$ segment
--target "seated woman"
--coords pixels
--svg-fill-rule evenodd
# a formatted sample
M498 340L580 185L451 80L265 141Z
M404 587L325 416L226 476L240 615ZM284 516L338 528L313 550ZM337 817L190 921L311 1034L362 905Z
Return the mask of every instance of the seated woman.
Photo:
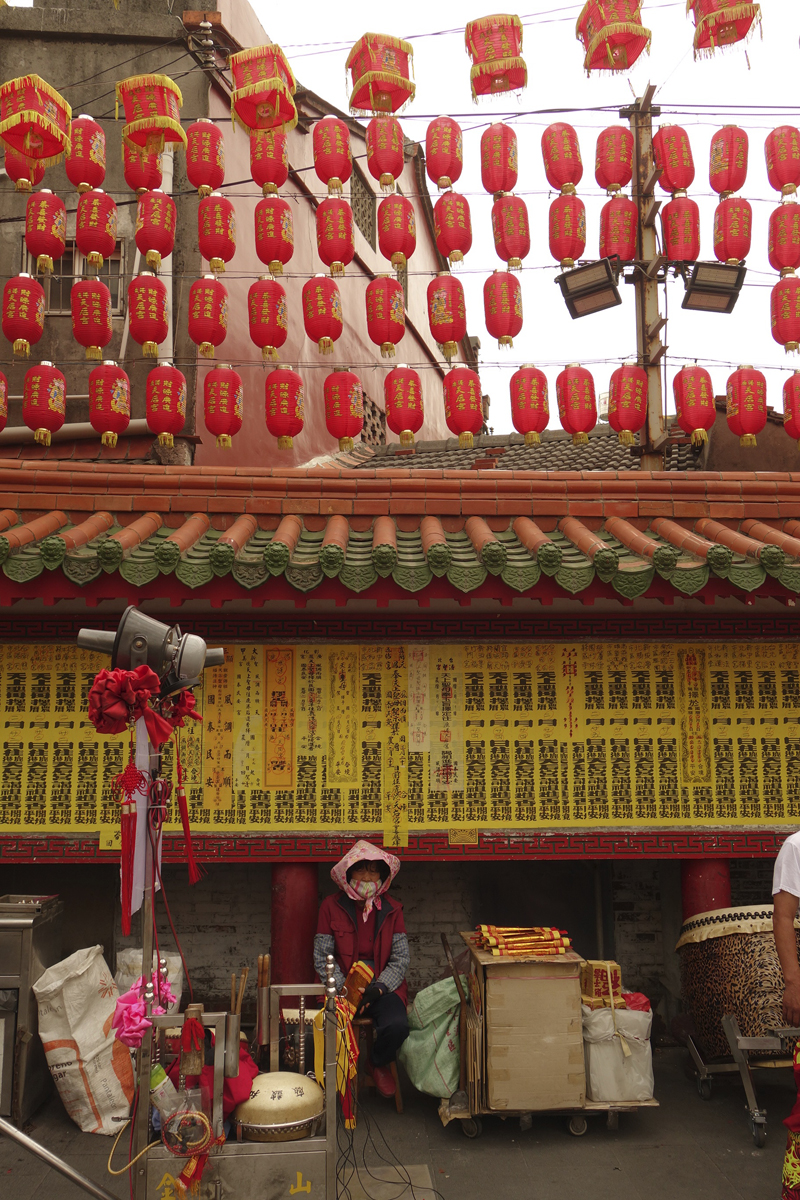
M406 1008L407 988L405 977L409 962L409 950L401 903L392 899L386 894L401 865L396 857L364 840L359 840L331 871L331 877L341 890L322 901L314 944L314 965L320 980L325 978L326 955L334 954L336 983L340 991L353 962L362 960L374 970L374 980L364 991L359 1015L372 1018L375 1033L370 1065L377 1089L383 1096L392 1097L397 1089L389 1066L409 1032Z

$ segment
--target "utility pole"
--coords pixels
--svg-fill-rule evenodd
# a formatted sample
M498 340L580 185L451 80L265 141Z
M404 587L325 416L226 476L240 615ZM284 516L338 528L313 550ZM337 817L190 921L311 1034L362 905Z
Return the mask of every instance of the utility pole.
M654 189L661 172L654 164L652 145L652 117L660 115L660 107L651 105L656 86L648 84L643 96L637 99L633 105L620 110L620 119L628 119L634 140L632 196L638 207L637 260L632 280L635 289L637 340L637 363L646 370L648 377L648 396L647 419L640 436L639 452L642 470L663 470L663 446L667 439L665 432L660 362L667 349L660 336L667 319L660 314L658 300L658 283L667 259L658 254L655 221L662 203L654 197Z

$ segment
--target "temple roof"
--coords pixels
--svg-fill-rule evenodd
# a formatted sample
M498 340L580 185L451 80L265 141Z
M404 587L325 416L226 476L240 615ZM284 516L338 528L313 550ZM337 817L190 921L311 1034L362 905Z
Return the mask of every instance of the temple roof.
M48 603L81 596L89 601L160 596L205 598L213 605L249 596L258 604L314 592L340 603L356 595L381 599L411 594L418 598L488 596L507 602L516 595L550 603L560 595L588 599L600 595L626 602L642 597L694 596L709 602L721 595L774 597L790 603L800 589L800 472L708 472L465 470L390 468L241 469L0 460L0 603L41 596Z

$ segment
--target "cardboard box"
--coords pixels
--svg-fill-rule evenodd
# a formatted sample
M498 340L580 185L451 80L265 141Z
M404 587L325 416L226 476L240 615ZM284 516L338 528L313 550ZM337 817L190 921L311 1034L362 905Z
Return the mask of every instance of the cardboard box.
M605 1007L611 1008L611 996L593 997L582 995L581 998L582 1005L588 1007L592 1012ZM626 1009L626 1003L624 998L614 997L614 1008L622 1010Z
M611 991L615 997L621 997L622 984L620 967L616 962L609 960L587 960L582 964L581 975L581 990L584 995L595 998L609 996L609 971L611 980Z
M540 1111L582 1107L585 1097L585 1073L581 1017L580 956L572 952L544 959L533 957L503 961L469 946L481 976L485 1013L485 1098L487 1107L500 1111Z

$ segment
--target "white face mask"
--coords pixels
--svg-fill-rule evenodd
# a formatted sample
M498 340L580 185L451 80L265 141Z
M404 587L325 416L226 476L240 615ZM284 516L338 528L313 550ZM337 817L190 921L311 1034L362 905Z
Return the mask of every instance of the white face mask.
M368 881L360 880L358 881L353 881L351 885L359 897L365 900L375 897L379 886L373 881Z

